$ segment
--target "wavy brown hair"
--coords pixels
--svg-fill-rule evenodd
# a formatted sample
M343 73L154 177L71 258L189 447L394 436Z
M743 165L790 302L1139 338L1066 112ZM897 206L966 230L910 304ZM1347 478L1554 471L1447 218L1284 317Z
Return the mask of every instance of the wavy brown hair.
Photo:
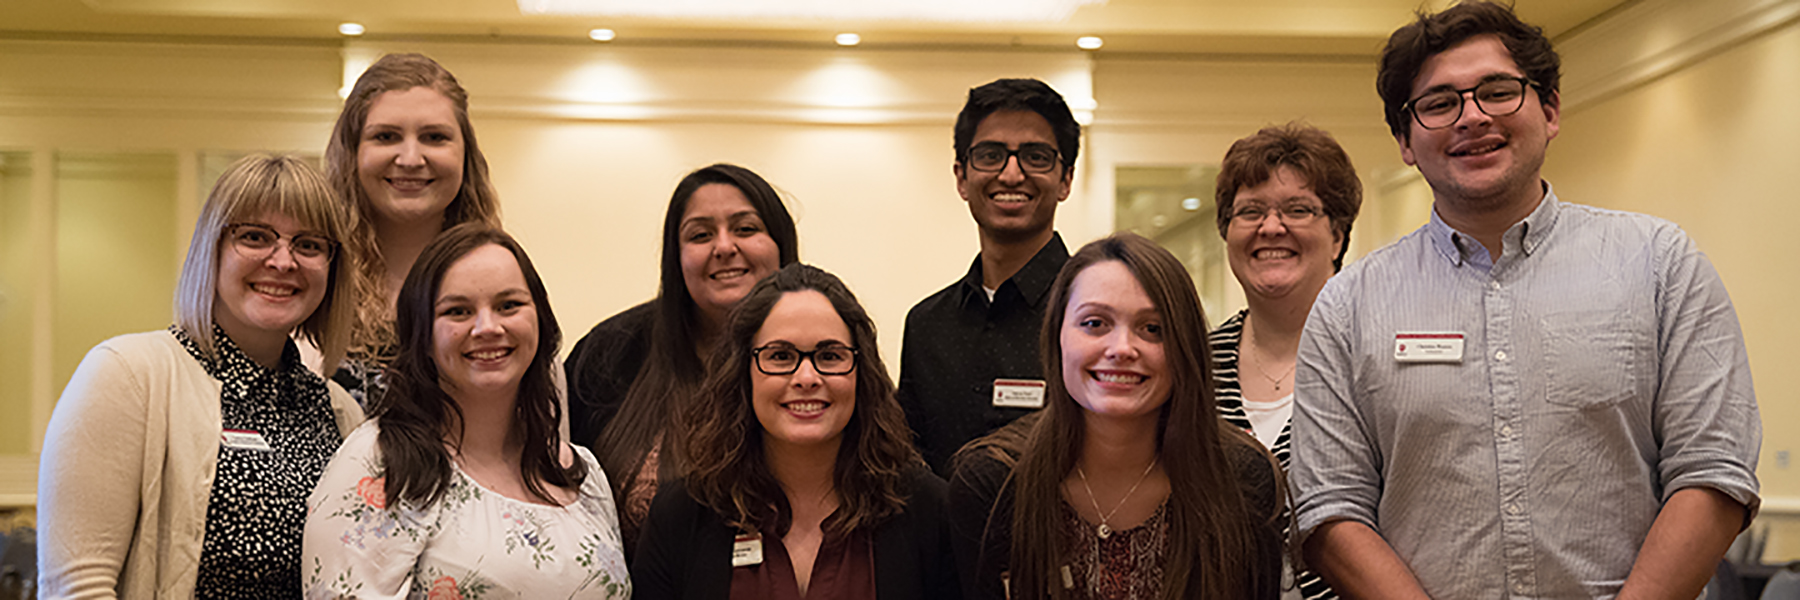
M556 504L544 484L571 489L578 487L588 474L585 461L577 460L567 467L560 466L562 444L557 429L562 415L552 371L561 335L544 284L521 246L506 232L482 223L466 223L447 230L425 248L403 284L397 306L397 329L401 342L400 351L386 371L388 389L370 405L369 417L381 420L378 441L387 478L386 493L389 505L404 500L421 506L436 502L448 488L452 477L451 456L445 444L463 439L463 431L452 429L454 424L467 428L460 407L440 381L439 368L433 357L435 305L446 271L473 250L493 244L507 249L517 260L537 315L538 340L536 353L520 381L511 436L525 441L520 465L528 492L547 503Z
M356 359L382 361L397 341L393 323L394 307L388 303L385 282L386 263L376 237L374 208L358 177L358 154L362 132L374 101L383 93L425 87L438 91L451 100L464 145L463 180L457 195L445 210L444 228L468 222L480 222L493 227L500 227L498 199L490 181L487 164L477 142L468 114L468 94L449 71L423 54L388 54L375 61L356 81L333 128L325 154L327 177L340 196L354 208L350 212L350 233L343 242L354 264L354 282L359 301L348 355ZM328 374L335 365L325 364Z
M696 304L687 288L681 266L681 224L691 197L702 186L721 183L738 188L756 211L767 232L777 245L780 265L794 264L798 259L796 224L775 189L760 176L742 166L720 163L695 170L684 177L675 188L665 215L660 267L660 291L652 302L655 308L649 352L642 369L629 388L619 410L592 444L595 453L609 477L621 510L648 453L665 430L669 414L695 392L706 371L697 349L702 334ZM671 475L680 473L679 457L668 453L659 454L660 469Z
M791 264L757 284L732 312L726 335L710 357L708 378L682 414L680 435L672 436L676 452L685 457L687 488L695 500L717 512L733 525L778 536L786 534L791 515L786 496L766 463L761 422L754 416L751 349L755 336L778 301L788 293L810 290L824 294L848 327L855 350L856 403L844 431L834 470L834 487L842 504L821 526L827 535L838 536L872 527L901 512L905 503L901 480L909 469L925 469L894 393L894 386L879 356L874 322L840 279L822 270L805 264Z
M1236 196L1240 188L1258 186L1270 180L1281 167L1288 167L1306 180L1307 186L1321 201L1334 233L1341 243L1339 253L1333 260L1334 269L1341 269L1342 259L1349 247L1350 230L1362 203L1362 185L1350 158L1330 134L1322 129L1296 122L1285 125L1263 128L1253 135L1234 142L1224 158L1215 186L1216 221L1221 236L1225 237L1230 226Z
M1048 390L1044 415L1032 432L1012 476L1015 495L1011 543L1011 589L1013 598L1070 598L1070 592L1061 586L1060 567L1076 540L1061 535L1063 483L1076 466L1083 443L1085 412L1070 395L1063 380L1060 335L1074 278L1086 268L1104 262L1120 262L1131 271L1163 319L1162 342L1172 394L1160 409L1157 447L1171 486L1167 507L1169 527L1162 596L1167 599L1217 599L1272 598L1278 595L1280 561L1256 560L1269 550L1259 546L1258 531L1268 529L1278 514L1260 514L1249 505L1241 489L1229 446L1256 443L1218 418L1210 378L1206 320L1188 272L1167 250L1140 236L1124 231L1083 246L1064 266L1053 285L1041 339L1042 365ZM1280 472L1270 458L1269 468Z

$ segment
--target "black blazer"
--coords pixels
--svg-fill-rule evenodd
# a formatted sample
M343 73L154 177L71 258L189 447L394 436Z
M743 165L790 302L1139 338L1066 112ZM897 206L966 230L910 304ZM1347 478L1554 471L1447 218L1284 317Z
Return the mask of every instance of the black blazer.
M657 494L642 531L631 567L634 599L643 600L722 600L729 597L732 569L730 558L735 531L714 511L697 503L688 493L684 481L665 482ZM902 486L907 499L904 511L877 526L872 537L876 586L880 600L957 600L961 598L945 514L947 485L922 465L908 475Z

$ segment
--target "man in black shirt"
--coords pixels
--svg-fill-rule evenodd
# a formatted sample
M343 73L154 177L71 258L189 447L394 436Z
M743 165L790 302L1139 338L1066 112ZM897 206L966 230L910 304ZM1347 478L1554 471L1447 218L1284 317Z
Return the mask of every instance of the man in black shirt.
M1043 82L1031 79L1003 79L972 89L954 128L956 186L978 226L981 250L965 277L921 301L908 313L903 341L898 394L925 458L938 473L947 475L949 458L961 445L1043 406L1045 389L1039 355L1039 340L1047 293L1069 253L1052 225L1056 206L1068 196L1079 145L1080 128L1062 97Z

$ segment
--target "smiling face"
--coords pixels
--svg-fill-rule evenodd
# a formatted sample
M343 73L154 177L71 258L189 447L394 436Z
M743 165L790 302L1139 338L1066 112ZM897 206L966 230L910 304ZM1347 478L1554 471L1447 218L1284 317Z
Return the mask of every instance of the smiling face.
M1047 173L1025 173L1015 158L1010 158L999 172L982 172L959 163L953 167L961 197L967 202L972 215L984 237L1005 241L1015 241L1049 236L1053 226L1054 214L1058 204L1068 197L1072 174L1060 161ZM976 128L971 147L984 143L1002 144L1009 150L1017 150L1021 145L1033 143L1058 147L1050 122L1034 111L997 111L983 119Z
M1226 243L1229 265L1248 296L1254 299L1276 299L1299 293L1310 300L1334 273L1332 262L1343 243L1332 230L1330 217L1320 216L1303 225L1289 225L1271 213L1255 226L1245 226L1232 221L1227 227ZM1303 176L1286 166L1280 166L1267 181L1252 187L1239 187L1232 207L1260 206L1273 212L1283 207L1298 204L1322 210L1324 205Z
M474 249L451 265L444 273L433 307L433 358L439 372L440 383L451 396L463 401L480 396L515 398L521 380L535 356L538 345L538 324L537 309L517 260L511 252L499 245L490 244Z
M446 209L456 197L463 181L464 144L452 100L430 87L414 87L409 89L384 92L373 100L364 123L357 149L359 182L372 205L377 219L388 225L407 224L422 222L441 223Z
M687 289L700 311L718 322L748 293L755 283L777 270L780 264L780 251L755 208L738 188L729 184L715 183L701 186L690 197L679 228L682 273Z
M764 374L753 362L749 365L755 414L762 427L765 444L770 446L813 447L822 444L841 444L843 431L854 413L856 401L856 376L854 371L839 375L822 375L810 359L801 361L796 371L788 375ZM784 346L801 351L813 351L826 346L853 347L851 332L825 295L813 289L786 293L776 302L752 341L753 347Z
M330 263L311 267L296 260L288 243L296 233L318 233L303 229L295 219L281 213L266 213L236 222L266 225L282 237L261 260L245 257L246 253L234 244L229 233L221 236L215 300L213 311L214 321L241 347L268 347L272 342L276 347L320 305L327 291Z
M1549 141L1558 133L1559 110L1554 99L1547 103L1535 88L1528 88L1523 107L1514 114L1496 117L1483 113L1467 95L1460 119L1446 128L1427 130L1414 119L1409 121L1410 135L1399 138L1405 163L1416 166L1432 188L1440 212L1447 211L1466 214L1528 212L1542 197L1540 172ZM1498 36L1490 34L1472 37L1424 61L1410 96L1416 98L1434 89L1469 89L1491 78L1525 76Z
M1071 282L1066 311L1060 330L1063 383L1075 402L1095 416L1123 419L1151 417L1168 399L1171 390L1162 342L1163 319L1137 279L1122 262L1108 260L1084 268Z

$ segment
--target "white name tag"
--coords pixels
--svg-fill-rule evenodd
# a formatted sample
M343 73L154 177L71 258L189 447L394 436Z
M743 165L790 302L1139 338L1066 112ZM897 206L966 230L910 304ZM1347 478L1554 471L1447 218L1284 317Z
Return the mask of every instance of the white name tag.
M1395 335L1394 359L1399 362L1442 363L1462 363L1464 341L1464 334L1460 332L1402 332Z
M244 430L222 430L221 444L227 448L247 450L268 451L275 451L259 432Z
M732 554L732 567L738 567L760 565L763 561L762 537L758 534L741 534L735 537Z
M1044 406L1045 399L1046 383L1042 380L996 379L993 386L992 404L996 407L1038 409Z

